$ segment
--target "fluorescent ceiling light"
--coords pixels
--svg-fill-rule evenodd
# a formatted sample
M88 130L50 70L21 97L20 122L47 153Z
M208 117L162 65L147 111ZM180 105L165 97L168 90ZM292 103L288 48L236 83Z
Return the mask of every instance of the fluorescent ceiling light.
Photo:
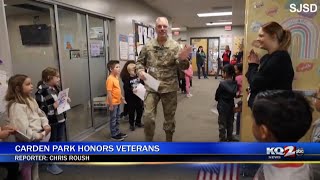
M218 22L216 23L206 23L207 26L218 25L230 25L233 23L231 22Z
M200 17L204 17L219 16L227 16L232 15L232 12L218 12L214 13L201 13L197 14L199 18Z
M171 30L180 30L180 28L171 28Z

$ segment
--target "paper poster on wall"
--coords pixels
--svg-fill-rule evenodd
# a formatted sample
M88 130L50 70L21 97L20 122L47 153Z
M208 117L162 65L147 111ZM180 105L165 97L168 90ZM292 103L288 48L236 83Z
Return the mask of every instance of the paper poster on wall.
M227 42L227 44L231 44L232 43L232 39L228 37L226 40Z
M73 49L73 36L68 34L64 35L64 47L66 50L70 50Z
M129 50L128 55L128 60L135 60L135 52L136 54L135 47L134 34L129 34L128 37L128 45L129 49L128 52Z
M148 28L147 27L143 27L143 31L144 43L145 44L149 41L148 34Z
M129 54L134 54L134 47L133 46L129 46Z
M139 39L138 43L141 44L143 44L143 27L142 26L138 26L138 31Z
M0 70L0 85L3 84L7 84L7 75L6 71L4 71Z
M226 44L226 39L224 37L220 37L220 43L221 45L224 44L222 45Z
M137 48L137 52L139 56L141 49L142 51L143 46L144 45L139 45Z
M91 57L96 57L100 56L100 52L101 44L99 43L91 43L90 45L90 49Z
M135 55L129 55L128 61L129 60L135 60Z
M133 34L129 34L128 37L128 43L130 46L134 46L134 35Z
M148 36L149 38L153 38L154 36L153 28L149 27L148 30Z
M128 44L128 36L124 35L120 35L119 38L120 44L119 42L120 50L120 59L123 60L128 60L129 49Z
M5 112L6 106L7 102L6 104L5 98L4 100L8 87L7 82L7 73L5 71L1 71L0 69L0 113L1 113Z

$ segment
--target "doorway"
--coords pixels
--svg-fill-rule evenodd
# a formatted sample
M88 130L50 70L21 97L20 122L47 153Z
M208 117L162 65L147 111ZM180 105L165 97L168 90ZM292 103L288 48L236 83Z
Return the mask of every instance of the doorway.
M190 43L193 48L192 59L193 69L194 73L198 74L197 73L196 57L196 53L199 47L201 46L203 47L203 51L206 53L205 70L207 75L215 76L218 72L218 58L220 57L219 50L220 42L220 38L218 37L207 37L201 38L203 37L199 38L190 38Z

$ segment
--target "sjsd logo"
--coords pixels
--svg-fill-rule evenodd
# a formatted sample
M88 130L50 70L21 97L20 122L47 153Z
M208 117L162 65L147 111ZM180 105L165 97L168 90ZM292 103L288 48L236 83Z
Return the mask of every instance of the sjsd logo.
M290 12L299 12L297 13L304 12L317 12L317 8L318 8L317 4L302 4L298 5L298 8L296 4L290 4Z

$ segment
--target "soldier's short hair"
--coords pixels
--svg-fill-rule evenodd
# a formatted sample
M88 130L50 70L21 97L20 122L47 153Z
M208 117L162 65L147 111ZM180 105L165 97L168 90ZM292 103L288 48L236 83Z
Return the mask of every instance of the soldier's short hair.
M116 65L120 63L118 60L111 60L107 63L107 67L110 72L114 69Z
M158 17L156 20L156 24L158 24L158 22L162 19L166 20L167 22L167 24L169 24L168 19L165 17Z

